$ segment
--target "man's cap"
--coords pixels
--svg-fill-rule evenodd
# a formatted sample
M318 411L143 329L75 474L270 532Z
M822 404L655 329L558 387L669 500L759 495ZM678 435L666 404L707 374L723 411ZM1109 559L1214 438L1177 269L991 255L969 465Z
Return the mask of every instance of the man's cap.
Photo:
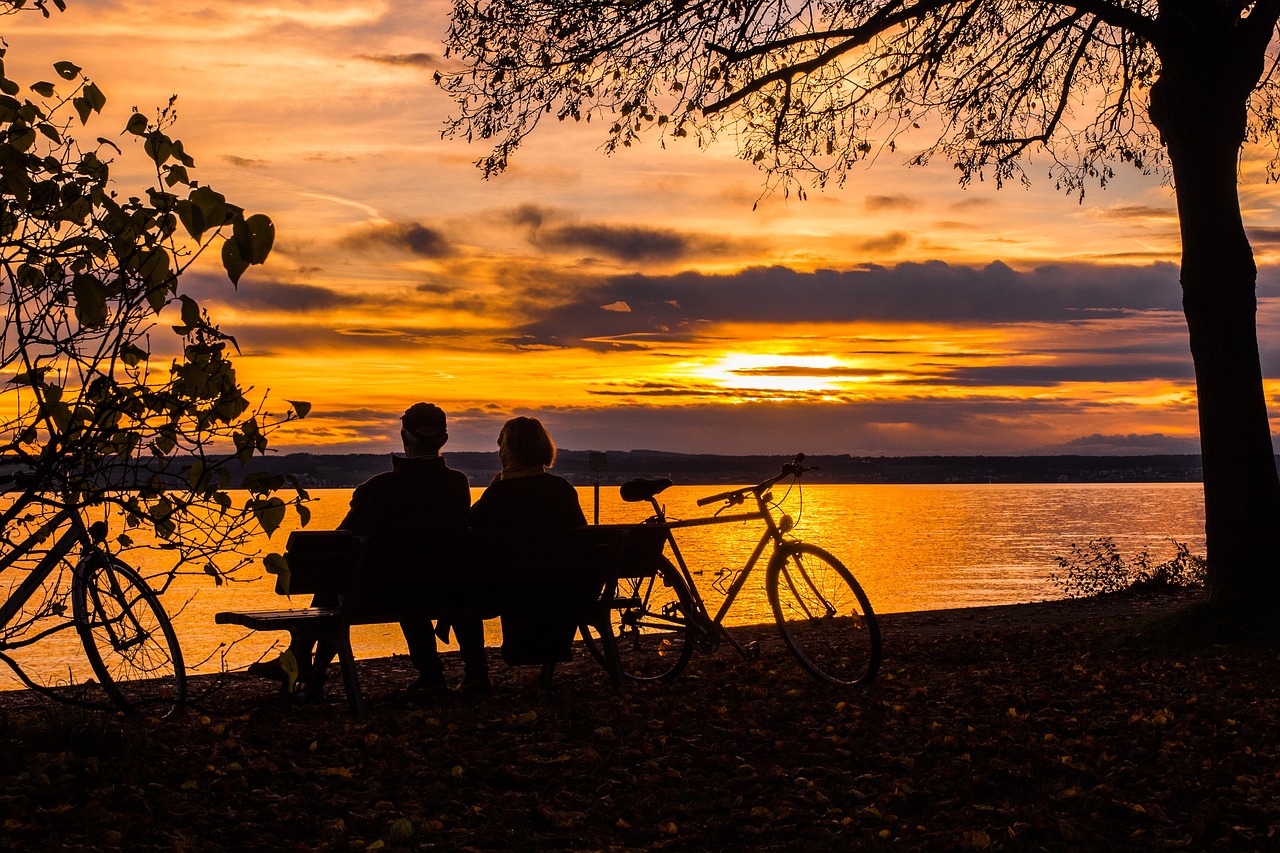
M432 404L421 402L415 404L405 411L401 418L404 429L420 438L426 439L437 438L447 433L446 416L442 409Z

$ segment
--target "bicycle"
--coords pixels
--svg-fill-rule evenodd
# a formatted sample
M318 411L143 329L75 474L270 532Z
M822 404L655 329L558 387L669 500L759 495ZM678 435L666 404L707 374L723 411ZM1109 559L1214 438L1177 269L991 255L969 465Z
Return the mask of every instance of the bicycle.
M168 615L148 583L136 570L106 550L104 522L88 524L69 500L60 506L41 497L35 487L28 486L22 497L0 513L5 525L25 507L36 503L55 510L34 534L0 557L0 576L26 559L35 559L34 565L0 604L0 632L8 626L52 576L59 585L69 557L76 557L71 572L71 618L99 686L114 705L129 712L152 706L166 716L181 708L186 696L186 673L179 642ZM68 626L63 623L12 642L0 637L0 656L29 688L63 699L59 694L31 680L5 653L11 649L28 646ZM56 602L47 608L52 615L63 615L66 607ZM20 475L0 475L0 486L20 480Z
M834 556L820 547L788 537L795 523L773 500L772 486L791 476L796 482L808 470L802 453L783 465L780 473L755 485L718 493L697 500L697 505L724 504L711 516L670 521L656 497L673 483L668 478L631 480L620 487L624 502L650 502L654 514L643 523L666 526L667 545L673 558L656 577L622 580L604 592L613 600L612 628L626 675L634 681L672 681L685 668L694 650L713 651L724 638L744 657L754 657L757 647L740 643L724 627L723 620L767 548L771 548L764 581L770 606L783 640L801 665L815 677L837 685L867 684L875 678L882 652L878 622L868 598L850 571ZM758 520L765 525L760 539L729 587L715 616L710 615L676 541L675 529ZM587 634L587 648L599 658L598 640ZM754 500L755 510L723 514L745 504Z

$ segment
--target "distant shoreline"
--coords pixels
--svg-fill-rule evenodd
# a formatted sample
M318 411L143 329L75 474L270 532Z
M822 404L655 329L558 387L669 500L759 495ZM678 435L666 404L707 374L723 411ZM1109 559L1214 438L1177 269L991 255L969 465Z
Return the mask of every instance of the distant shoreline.
M861 457L846 455L816 455L807 457L805 463L818 468L806 478L806 483L875 484L1190 483L1203 481L1200 455L1088 456L935 456ZM606 452L604 471L591 471L589 451L560 450L554 472L579 485L616 485L640 477L669 477L678 484L756 483L776 473L789 456L727 456L642 450ZM326 454L295 453L256 459L245 470L294 475L307 488L351 488L389 467L388 454ZM485 486L500 468L496 452L444 452L448 464L467 473L474 485Z

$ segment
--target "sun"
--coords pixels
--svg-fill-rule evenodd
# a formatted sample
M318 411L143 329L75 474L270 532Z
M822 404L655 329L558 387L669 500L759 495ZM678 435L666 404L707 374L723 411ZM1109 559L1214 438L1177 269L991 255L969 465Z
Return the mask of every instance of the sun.
M726 354L699 372L701 377L725 388L753 392L816 393L821 394L838 390L841 380L848 379L849 368L838 359L830 356L758 354Z

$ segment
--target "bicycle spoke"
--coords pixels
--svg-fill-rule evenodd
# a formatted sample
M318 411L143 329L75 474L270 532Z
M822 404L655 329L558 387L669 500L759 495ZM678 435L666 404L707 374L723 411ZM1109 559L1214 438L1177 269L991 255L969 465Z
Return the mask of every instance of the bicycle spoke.
M810 545L794 544L779 550L770 563L766 580L768 596L782 636L800 663L817 677L838 684L853 684L872 680L879 665L881 650L878 626L868 600L846 567L827 552Z
M611 626L625 676L636 681L670 680L676 677L687 663L692 652L689 620L690 606L688 593L681 581L654 577L619 580L614 599L627 604L612 610ZM588 637L587 645L592 654L603 663L603 650L595 639Z
M116 704L130 709L148 705L165 713L178 707L185 698L185 674L180 647L169 620L153 591L130 567L109 557L94 554L78 568L73 589L73 603L75 619L86 653L102 687Z

